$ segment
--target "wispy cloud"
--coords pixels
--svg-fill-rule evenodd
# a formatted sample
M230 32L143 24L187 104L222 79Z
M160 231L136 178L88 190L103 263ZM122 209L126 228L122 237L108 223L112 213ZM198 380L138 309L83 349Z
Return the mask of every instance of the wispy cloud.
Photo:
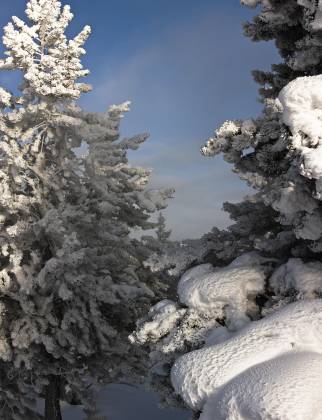
M203 142L222 121L228 118L242 118L257 114L261 107L256 101L256 88L250 76L250 70L257 67L268 68L271 62L276 62L276 55L271 45L252 44L241 36L241 21L246 16L235 0L222 3L206 2L197 14L178 19L158 20L154 28L151 22L145 38L141 33L140 43L135 44L131 39L126 40L127 28L109 19L111 29L106 29L106 48L102 37L104 33L103 16L88 11L86 4L71 0L80 21L97 20L97 27L89 44L89 64L93 71L92 81L95 91L83 98L82 103L92 110L103 110L110 104L129 100L133 101L132 110L124 119L121 132L125 136L147 131L151 132L151 138L136 152L130 154L132 164L153 168L152 186L176 187L176 199L171 201L166 214L175 238L199 236L214 226L226 226L228 222L227 216L221 211L222 202L228 200L238 201L248 190L230 171L230 167L220 159L206 159L200 156L199 149ZM14 0L4 11L6 21L11 12L22 12L24 1ZM122 8L116 0L109 6L116 8L110 11L123 17ZM121 39L118 49L111 48L110 39L112 35ZM156 9L172 10L168 3L156 2ZM1 74L1 83L10 84L14 79ZM132 17L125 14L127 22L132 28L128 36L134 33ZM105 10L98 0L93 0L93 9ZM141 0L143 10L150 7L148 2Z
M223 227L229 223L228 216L221 211L223 201L239 201L249 190L231 172L231 168L220 159L206 159L200 156L199 149L203 141L219 123L228 118L242 118L259 113L260 107L256 100L256 87L251 80L250 69L258 67L266 68L276 57L271 45L253 45L241 35L240 16L224 10L217 12L213 9L209 13L175 27L170 27L162 30L158 39L128 56L108 58L103 65L104 70L95 82L96 88L87 100L87 104L101 110L109 103L116 103L129 99L133 101L133 111L124 118L123 131L126 136L141 131L151 131L151 138L141 149L130 156L132 163L154 168L152 186L175 186L176 198L170 202L166 215L176 238L199 236L215 225Z

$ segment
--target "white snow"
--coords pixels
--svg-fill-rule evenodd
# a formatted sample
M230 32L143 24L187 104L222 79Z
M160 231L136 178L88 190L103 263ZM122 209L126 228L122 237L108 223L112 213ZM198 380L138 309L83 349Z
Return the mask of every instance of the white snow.
M311 1L309 0L297 0L298 5L305 7L308 9L313 11L314 9L314 7Z
M304 238L302 239L317 241L322 237L322 221L319 212L316 212L312 214L306 214L301 220L301 224L294 229L295 233L298 238ZM319 197L321 200L321 195L319 192Z
M289 290L294 289L298 294L298 298L316 298L322 291L322 262L314 262L304 263L300 258L291 258L287 263L282 265L274 272L269 281L271 286L277 294L281 294L285 293Z
M322 173L322 74L317 76L303 77L298 78L292 81L282 89L279 95L279 100L283 107L282 119L285 124L288 125L292 133L292 146L301 154L301 165L300 167L302 175L308 178L317 180L316 184L317 194L318 198L322 197L322 187L321 183Z
M249 7L254 8L261 4L264 10L270 8L271 5L270 0L240 0L241 4Z
M318 202L309 195L309 193L294 184L290 184L290 185L286 187L279 190L279 198L272 203L272 207L276 210L286 215L290 215L305 211L311 214L318 206Z
M310 148L304 148L302 151L303 161L302 172L305 177L311 178L318 179L322 177L322 144L317 147L312 149ZM321 129L322 127L322 121L320 121Z
M236 124L236 122L226 120L220 128L216 130L215 135L216 133L216 137L223 138L228 138L232 137L238 133L240 129L239 125Z
M269 420L322 420L322 412L321 384L322 368L322 355L307 351L299 352L295 351L254 366L241 374L225 385L221 391L210 397L204 407L200 420L231 420L254 419Z
M322 75L317 75L319 76L300 77L292 81L282 89L279 95L279 99L283 107L283 114L282 118L284 123L290 127L293 135L295 135L301 132L305 134L312 139L317 139L322 136L322 126L321 122L322 114Z
M227 327L221 326L212 330L208 335L205 340L205 347L208 346L212 346L218 344L219 344L225 341L233 335L233 332L229 331Z
M249 7L255 8L261 1L262 0L241 0L241 4L244 5L248 6Z
M322 0L319 0L317 8L314 19L311 25L312 29L315 30L321 30L322 28Z
M194 308L208 313L212 313L218 317L226 317L232 328L238 328L243 324L248 322L247 311L250 303L255 296L264 290L265 275L261 267L254 264L254 260L259 264L257 255L247 255L241 259L237 259L230 265L224 268L214 269L210 264L206 264L193 268L183 275L178 285L178 294L181 302L190 308Z
M186 311L185 309L179 309L177 305L172 301L166 299L153 306L149 312L150 321L144 322L140 329L139 329L128 337L131 342L143 343L147 340L147 336L151 341L157 341L161 337L165 335L173 329L181 318L182 318Z
M4 89L0 87L0 105L7 107L10 106L11 100L11 94Z
M172 383L176 391L183 399L188 406L195 410L205 410L199 420L258 419L264 420L275 419L284 420L289 419L318 420L322 409L320 394L316 389L322 389L322 327L322 299L305 300L291 304L260 320L252 322L221 343L188 353L178 359L173 366L171 374ZM317 409L316 415L312 417L312 412ZM299 407L303 400L303 408Z
M250 136L254 134L256 131L256 125L253 120L249 119L247 120L245 120L242 122L241 131L242 134Z

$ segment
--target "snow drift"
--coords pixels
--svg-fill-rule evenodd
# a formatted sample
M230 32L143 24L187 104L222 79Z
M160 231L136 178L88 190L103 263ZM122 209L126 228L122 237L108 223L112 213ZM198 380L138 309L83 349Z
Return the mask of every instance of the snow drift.
M250 322L236 332L229 331L225 328L216 328L203 348L188 353L177 359L172 368L171 379L174 388L188 406L195 411L202 411L200 420L270 419L296 419L300 420L322 419L322 402L319 390L322 386L322 299L310 299L292 303L258 321ZM197 267L187 272L181 279L178 289L180 300L188 306L199 307L203 310L213 310L217 305L228 306L236 309L242 319L245 315L249 292L259 291L263 289L264 275L261 268L246 266L237 262L223 269L213 270L209 264ZM300 259L291 259L271 276L271 285L291 286L298 291L300 297L314 297L314 292L320 289L321 268L319 263L304 264ZM299 277L304 281L300 284Z
M307 419L322 420L321 382L322 368L322 355L307 351L299 352L295 351L275 358L254 366L236 377L225 385L222 390L210 397L204 407L200 420L228 420L257 419L266 420L270 419L291 420L302 420Z

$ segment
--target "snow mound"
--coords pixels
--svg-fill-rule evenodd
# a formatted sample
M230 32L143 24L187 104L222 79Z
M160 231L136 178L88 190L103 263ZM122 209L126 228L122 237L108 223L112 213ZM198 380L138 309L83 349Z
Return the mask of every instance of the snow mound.
M188 353L177 359L171 370L171 379L176 393L180 395L188 406L195 410L202 410L209 397L215 398L221 388L245 372L245 379L247 383L247 370L255 366L272 360L286 354L290 355L294 352L303 351L322 353L322 299L317 299L297 302L289 305L270 315L258 321L251 322L227 340L219 344L207 347ZM284 379L277 369L275 374L278 385ZM298 393L296 401L290 401L290 413L298 398ZM294 383L287 383L291 387L299 386L294 378ZM303 387L309 386L304 383L305 377L300 379ZM301 420L311 420L311 417L305 417ZM238 419L243 417L230 417ZM322 375L321 379L320 386L322 386ZM279 398L283 398L282 392Z
M267 420L271 419L288 420L322 420L321 380L322 374L322 355L311 352L299 352L295 351L254 366L241 374L225 385L221 391L210 397L205 406L199 420L222 420L255 419Z
M298 294L297 299L303 298L308 299L313 298L322 293L322 263L316 262L303 263L302 259L296 258L292 258L287 263L282 265L274 272L269 281L271 286L277 294L283 294L292 289L294 289Z
M290 128L292 135L292 144L294 148L300 152L302 160L300 169L303 175L308 178L317 180L316 187L318 199L322 197L322 186L321 182L322 174L322 74L317 76L303 77L298 78L292 81L282 89L279 95L279 100L283 107L282 121Z
M253 298L264 290L265 274L259 265L260 261L258 256L248 254L234 261L228 266L224 268L215 269L209 264L204 264L190 270L183 275L178 285L178 292L179 298L182 303L190 308L194 308L204 312L212 313L217 317L226 317L232 328L236 328L249 321L247 314Z
M290 127L293 135L301 132L313 139L322 137L322 126L321 122L322 112L322 75L316 76L300 77L292 81L283 88L279 95L279 99L283 107L283 114L282 118L284 123Z

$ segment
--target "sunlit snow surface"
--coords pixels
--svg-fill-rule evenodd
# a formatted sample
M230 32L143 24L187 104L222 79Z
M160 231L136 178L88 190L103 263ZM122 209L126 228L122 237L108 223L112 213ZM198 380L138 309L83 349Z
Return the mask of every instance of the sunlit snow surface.
M242 260L237 259L225 268L215 269L209 264L205 264L195 267L188 271L182 276L178 286L178 295L181 303L189 307L208 312L219 318L225 317L232 328L238 327L250 321L246 314L250 303L255 296L264 290L264 285L265 275L259 265L260 257L255 254L250 253Z
M187 354L178 359L172 369L172 382L177 392L192 409L203 411L200 420L240 420L244 419L261 420L277 419L282 420L322 420L322 400L320 391L322 384L322 299L314 299L291 304L263 319L249 324L220 344L209 346Z
M97 397L97 404L99 411L98 416L105 416L109 420L190 420L192 414L184 411L164 409L158 408L158 398L153 394L137 388L121 385L110 385ZM63 409L63 416L64 420L84 420L85 416L81 409L76 407L67 407Z
M282 120L291 129L293 147L300 153L302 160L301 169L302 175L308 178L316 180L316 193L319 198L322 193L322 126L321 122L322 118L322 75L306 77L300 77L292 81L282 89L279 95L279 100L282 107Z
M298 352L294 351L254 366L227 383L220 392L209 398L203 410L200 420L269 420L273 419L284 420L322 420L321 386L322 364L322 355L312 352Z

